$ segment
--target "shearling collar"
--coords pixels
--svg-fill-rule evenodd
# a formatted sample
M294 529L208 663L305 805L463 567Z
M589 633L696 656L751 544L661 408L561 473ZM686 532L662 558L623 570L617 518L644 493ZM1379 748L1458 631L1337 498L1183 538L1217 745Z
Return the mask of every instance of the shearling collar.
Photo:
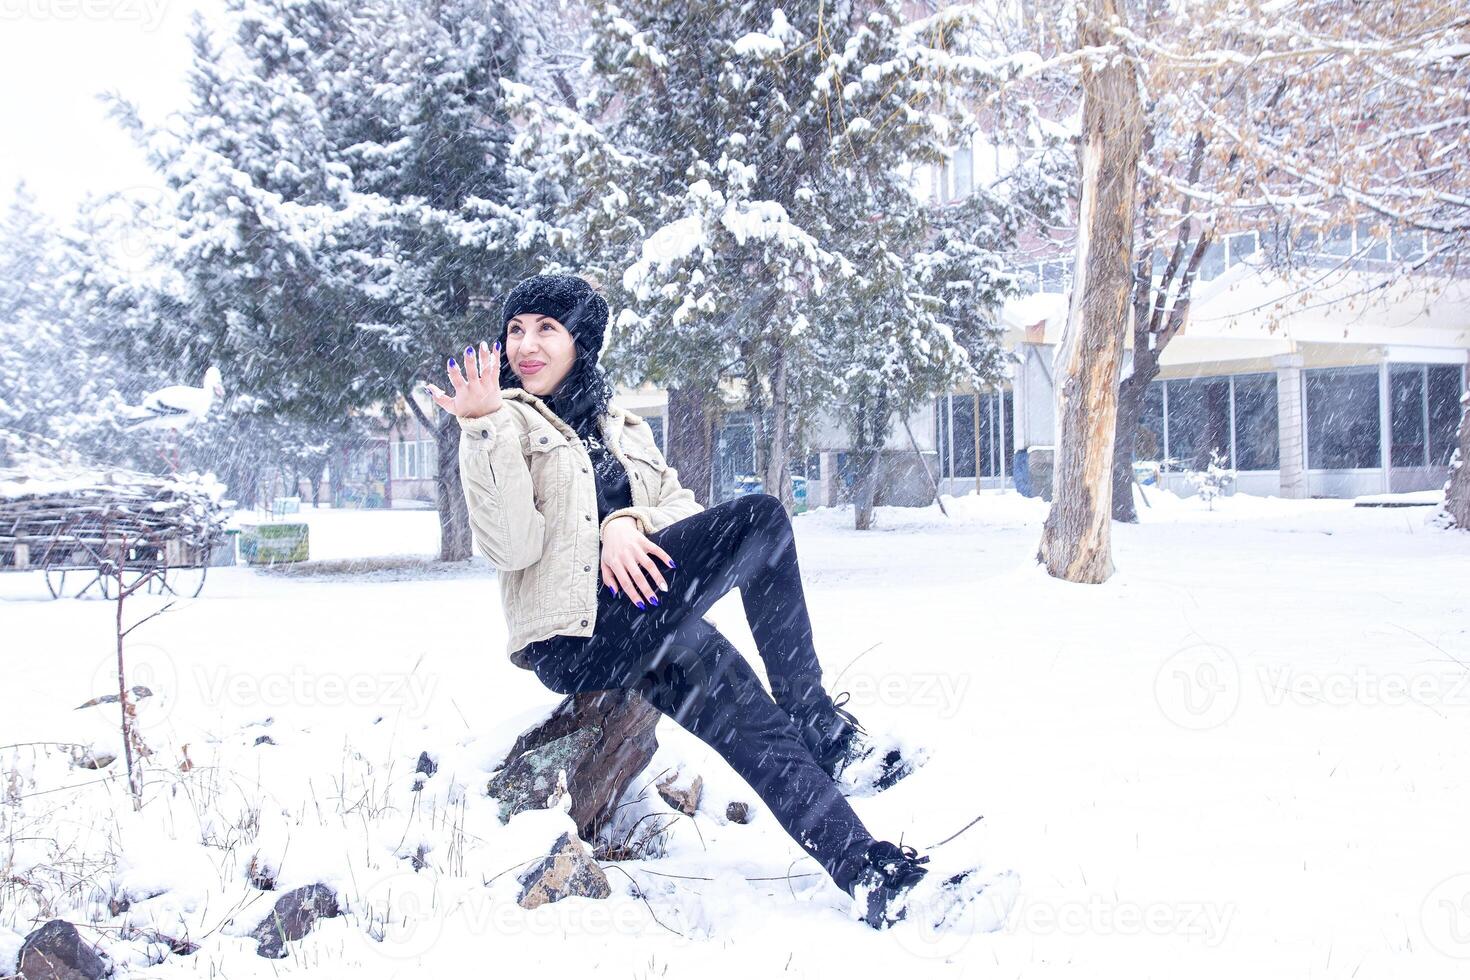
M533 408L542 415L571 441L576 442L579 438L573 428L562 419L539 397L520 388L505 388L501 390L501 397L521 402ZM620 443L621 425L636 425L643 421L641 416L609 401L607 414L602 421L605 432L613 443ZM609 431L615 424L617 431Z

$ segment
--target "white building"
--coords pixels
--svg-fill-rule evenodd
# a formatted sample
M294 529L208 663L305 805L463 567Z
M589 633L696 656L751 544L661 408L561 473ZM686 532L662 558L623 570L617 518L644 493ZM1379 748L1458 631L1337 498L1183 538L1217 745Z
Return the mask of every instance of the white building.
M1390 258L1353 262L1319 260L1289 277L1267 271L1258 260L1260 240L1254 233L1230 238L1228 252L1197 287L1186 325L1162 352L1160 378L1151 384L1142 426L1148 431L1138 457L1162 463L1164 485L1183 494L1191 491L1183 471L1204 469L1215 449L1237 473L1236 488L1252 493L1296 497L1332 497L1438 488L1444 483L1455 440L1470 351L1470 283L1463 279L1396 276ZM1005 316L1023 363L1014 382L1022 406L1011 436L1013 452L1054 443L1052 359L1066 317L1064 294L1041 293L1010 305ZM1376 247L1365 239L1353 245L1368 253ZM1123 371L1131 371L1131 349Z

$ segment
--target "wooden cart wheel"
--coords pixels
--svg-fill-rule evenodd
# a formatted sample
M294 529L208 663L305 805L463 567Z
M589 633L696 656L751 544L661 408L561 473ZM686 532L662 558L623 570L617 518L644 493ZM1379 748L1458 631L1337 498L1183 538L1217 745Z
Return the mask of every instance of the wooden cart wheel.
M44 577L49 591L53 599L59 599L65 591L65 581L67 570L64 565L54 565L48 561L43 566Z

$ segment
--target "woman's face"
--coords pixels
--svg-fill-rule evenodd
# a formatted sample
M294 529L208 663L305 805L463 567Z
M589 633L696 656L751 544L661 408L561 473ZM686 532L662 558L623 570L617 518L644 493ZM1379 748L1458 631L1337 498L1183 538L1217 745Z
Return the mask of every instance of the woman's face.
M506 353L511 370L518 378L523 390L542 398L550 395L571 370L575 359L575 340L559 321L552 317L527 312L510 319L507 330Z

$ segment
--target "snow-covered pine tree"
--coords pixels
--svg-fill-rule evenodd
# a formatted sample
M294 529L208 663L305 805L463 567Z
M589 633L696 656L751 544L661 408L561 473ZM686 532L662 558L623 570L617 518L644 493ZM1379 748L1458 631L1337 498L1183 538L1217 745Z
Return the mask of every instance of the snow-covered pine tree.
M63 354L65 347L57 295L62 266L57 250L57 229L37 207L35 198L22 181L0 219L0 428L6 435L0 442L0 465L15 465L16 455L54 433L53 425L59 408L71 402L75 378Z
M442 559L467 558L471 543L458 472L459 423L436 408L420 389L424 379L445 385L446 359L453 354L463 361L463 347L498 336L500 304L508 290L523 277L571 263L566 230L542 219L555 202L545 198L555 188L533 169L518 165L510 153L518 132L513 116L523 32L507 4L456 0L425 6L393 0L387 22L396 26L380 60L364 63L375 70L371 115L379 132L348 145L344 156L354 175L355 188L374 202L363 229L380 248L360 251L362 280L367 301L358 324L378 358L373 370L383 392L399 392L408 411L436 433Z
M115 416L133 395L168 382L135 363L107 304L96 302L87 284L95 269L112 267L116 254L109 236L117 232L117 210L108 206L108 198L87 197L72 224L55 221L39 212L32 194L21 185L0 221L0 434L0 465L19 465L44 460L86 465L125 465L136 469L161 471L156 439L121 429Z
M902 141L873 141L862 126L851 127L878 165L835 171L846 193L853 197L841 221L830 224L830 241L856 271L833 287L833 319L823 363L844 365L835 402L856 455L854 518L858 530L871 526L880 454L895 416L903 419L923 400L965 382L978 392L999 384L1009 359L1000 347L999 307L1022 286L1004 262L1027 222L1048 220L1063 205L1070 171L1069 148L1059 129L1045 125L1032 99L1015 94L1002 109L989 99L1026 59L1003 44L975 7L949 7L934 16L900 25L870 15L862 30L877 32L862 43L887 53L882 71L861 73L863 87L849 86L849 99L861 116L881 119L903 110L911 124ZM920 204L903 174L908 162L943 162L952 146L967 145L978 131L1013 154L1016 161L954 200ZM906 113L909 105L927 106L931 113L922 123Z
M501 81L515 74L516 30L503 6L455 0L426 8L399 0L366 3L229 0L218 39L200 19L193 32L192 103L172 128L147 130L124 102L116 114L136 132L171 193L174 228L162 257L177 274L159 289L121 282L113 297L130 303L136 319L154 322L153 349L178 363L195 364L207 353L221 364L228 388L249 399L251 420L273 418L308 427L306 444L358 439L352 414L399 398L438 433L443 558L464 558L471 552L457 472L453 420L433 414L418 390L424 380L440 378L453 352L493 334L495 297L552 250L557 235L521 206L536 195L535 175L507 164L512 132Z
M273 448L289 441L285 427L313 428L318 439L350 427L349 413L382 397L350 352L360 347L354 313L361 304L347 233L361 214L353 208L351 176L339 148L346 138L327 109L342 106L362 89L331 73L357 44L351 19L342 5L230 0L215 23L196 15L191 30L190 104L156 127L145 125L136 109L122 97L113 98L112 115L134 136L159 176L160 193L140 205L139 224L152 253L137 269L94 268L87 287L128 328L120 339L135 355L136 369L165 373L173 383L195 383L207 363L220 365L232 417L206 422L181 449L194 464L218 471L242 502L252 499L255 473Z
M622 377L671 387L671 407L691 392L713 413L722 409L721 384L741 378L747 403L763 423L757 438L764 486L790 502L787 460L804 424L819 410L866 403L860 427L892 413L969 367L961 326L939 283L967 279L975 288L958 307L978 322L993 301L994 265L934 256L917 263L931 232L904 172L915 162L940 160L957 131L977 125L965 98L1019 68L1021 60L968 58L970 40L980 35L966 7L909 23L899 2L844 3L802 2L773 9L712 3L681 5L639 0L590 4L589 70L577 112L543 104L526 145L544 162L539 170L567 190L568 216L581 241L598 242L592 266L610 285L616 318L607 361ZM833 360L837 351L862 351L865 361ZM849 378L834 365L858 366Z

